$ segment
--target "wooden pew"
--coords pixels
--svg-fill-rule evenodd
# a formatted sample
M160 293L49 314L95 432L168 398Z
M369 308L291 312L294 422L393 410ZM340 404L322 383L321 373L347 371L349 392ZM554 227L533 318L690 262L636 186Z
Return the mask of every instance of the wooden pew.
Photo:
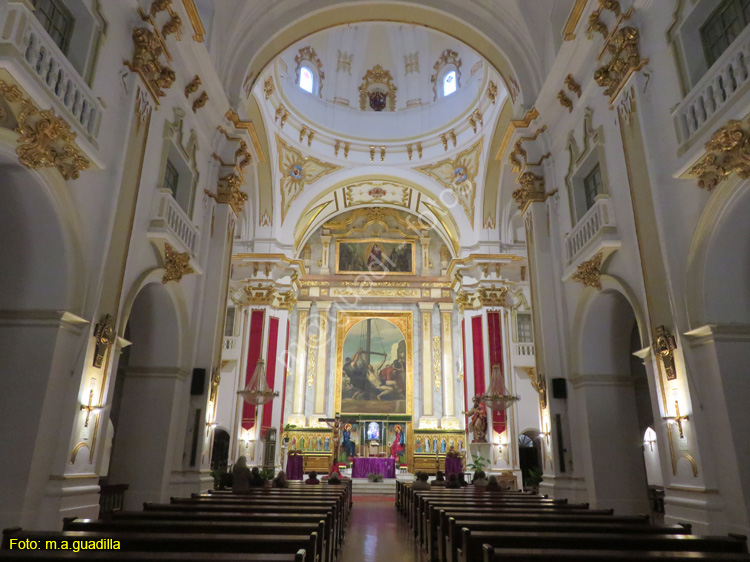
M461 546L457 551L457 562L475 562L482 559L484 554L483 545L488 544L495 548L495 552L502 554L502 549L560 549L564 550L663 551L680 551L747 554L746 538L732 537L712 537L692 535L674 535L589 533L519 532L482 531L474 532L464 526L461 530Z
M657 526L645 523L641 524L625 524L606 522L578 520L572 520L563 516L564 521L504 521L449 518L448 532L444 538L444 549L440 550L439 561L444 562L456 562L458 546L460 544L462 527L471 529L472 533L480 531L518 532L593 533L626 534L634 534L647 535L651 534L668 535L690 535L692 526L686 525Z
M619 562L646 562L650 561L677 562L741 562L750 560L750 555L733 553L701 552L639 551L587 550L541 549L496 549L487 543L483 548L483 562Z
M39 541L43 544L53 540L82 541L96 541L104 539L118 540L120 544L119 552L168 552L191 553L196 552L293 554L301 550L307 551L309 562L319 562L316 554L318 537L316 532L305 535L265 535L259 536L216 534L205 534L191 535L175 533L124 533L120 534L72 531L26 531L18 528L4 530L2 548L9 551L10 539L27 539Z
M120 534L129 533L173 533L194 534L199 533L220 534L255 535L269 534L274 535L308 535L314 532L318 533L317 556L323 562L332 562L334 556L326 539L325 520L320 520L315 523L299 523L266 521L258 522L221 522L201 520L197 521L149 520L142 521L121 519L115 520L97 520L66 518L63 527L63 531L78 531Z
M495 511L481 511L465 509L458 510L440 510L439 515L438 529L436 536L439 559L446 559L449 539L454 546L460 543L460 536L449 537L451 519L470 519L481 522L544 523L565 522L586 524L597 523L642 526L647 525L649 520L647 515L633 516L614 516L610 510L603 514L597 514L602 510L590 510L576 514L566 513L539 514L533 513L506 513Z

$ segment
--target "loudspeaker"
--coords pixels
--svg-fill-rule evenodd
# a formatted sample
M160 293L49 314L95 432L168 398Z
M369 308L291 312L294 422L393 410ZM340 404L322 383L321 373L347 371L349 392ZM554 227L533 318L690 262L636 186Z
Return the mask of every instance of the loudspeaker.
M566 379L562 378L555 378L551 380L552 384L552 397L556 399L567 399L567 394Z
M202 395L204 392L206 372L206 369L202 368L194 368L192 376L190 394L195 396Z

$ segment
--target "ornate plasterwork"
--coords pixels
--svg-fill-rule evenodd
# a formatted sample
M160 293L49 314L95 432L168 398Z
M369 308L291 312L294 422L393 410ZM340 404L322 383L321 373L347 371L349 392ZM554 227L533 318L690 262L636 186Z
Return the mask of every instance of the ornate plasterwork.
M317 93L319 97L322 97L322 92L323 82L325 78L325 74L323 71L323 65L314 48L310 46L305 46L299 50L294 59L296 66L295 70L296 78L296 84L299 85L300 72L303 62L307 61L314 66L317 74Z
M570 112L574 111L573 110L573 104L569 97L566 94L564 90L560 90L557 95L557 99L559 100L560 104Z
M529 171L527 171L519 176L518 183L522 186L516 190L512 194L513 199L519 204L519 208L523 213L531 202L535 202L544 201L546 196L544 182L544 178Z
M39 110L29 98L24 97L20 88L0 80L0 93L14 117L16 122L15 132L19 133L18 144L16 150L20 163L29 168L34 169L53 167L57 169L65 180L78 179L81 170L90 168L90 161L82 155L75 142L76 134L70 130L70 126L63 118L56 116L52 109Z
M196 74L192 80L186 86L184 92L186 98L197 91L202 82L198 74Z
M572 74L568 74L564 82L567 88L572 92L576 94L578 98L581 98L582 93L582 89L580 85L576 82Z
M344 190L344 204L347 208L375 203L391 205L408 208L411 191L407 186L394 185L387 182L375 182L367 181L353 184L346 186Z
M381 65L376 65L366 72L359 87L360 101L360 110L365 111L368 105L368 100L371 93L377 91L385 95L389 111L395 111L396 105L396 93L398 88L393 81L393 78L388 70L383 69Z
M217 186L217 195L205 190L206 194L216 200L217 203L230 205L238 217L244 208L244 204L248 199L248 195L239 189L243 182L242 178L236 174L232 173L225 176L220 177Z
M601 278L602 253L598 252L593 258L578 265L576 273L571 278L582 283L583 285L595 288L598 290L602 291Z
M477 296L482 306L489 307L508 307L507 297L509 288L505 285L498 287L491 285L488 287L480 287L477 293Z
M435 336L434 335L432 345L433 372L434 380L434 384L435 388L439 390L441 386L441 340L439 336Z
M604 93L613 102L631 75L645 66L649 60L641 58L638 45L639 35L638 29L630 26L619 28L608 40L606 48L612 56L609 62L595 71L594 78L598 85L605 88Z
M162 283L165 284L171 281L175 281L179 282L183 276L196 272L190 265L190 252L178 253L169 243L165 243L164 250L164 264L165 272L162 279Z
M339 166L321 161L313 157L304 157L302 153L289 146L276 134L277 147L279 155L279 170L281 174L280 182L281 198L281 210L282 224L292 203L304 189L305 185L313 183L322 177L339 169Z
M732 120L715 132L705 146L707 154L696 164L690 170L689 175L698 178L698 186L711 191L724 179L734 172L742 179L750 178L750 136L742 122Z
M164 51L163 39L155 32L145 27L138 27L133 30L132 36L134 44L134 52L131 61L126 61L125 65L133 72L137 73L142 79L157 105L160 97L165 95L164 90L170 88L175 80L175 73L170 67L160 61Z
M491 80L490 80L486 91L488 98L491 100L492 104L495 104L498 96L498 88L496 84Z
M273 94L274 90L274 84L273 79L270 75L264 82L263 88L264 94L264 100L268 100L271 95Z
M452 192L455 197L461 204L472 225L474 220L474 203L476 191L476 180L480 167L480 159L483 143L481 139L467 150L459 154L453 159L447 159L432 165L416 168L416 170L436 179L439 183Z
M431 80L433 87L434 100L436 100L438 96L438 80L441 76L443 68L450 66L451 70L456 70L456 87L460 88L461 85L460 80L461 75L460 68L462 64L461 58L457 52L450 49L445 49L435 63L433 67L434 72L431 76Z

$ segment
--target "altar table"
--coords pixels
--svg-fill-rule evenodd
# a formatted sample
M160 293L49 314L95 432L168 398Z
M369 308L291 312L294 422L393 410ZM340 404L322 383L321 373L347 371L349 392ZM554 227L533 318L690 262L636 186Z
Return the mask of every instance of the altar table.
M375 473L382 474L384 478L395 478L395 459L391 458L377 458L357 457L353 459L352 474L352 478L366 478L369 473Z
M303 480L303 456L299 454L290 454L287 460L287 466L286 475L288 480Z

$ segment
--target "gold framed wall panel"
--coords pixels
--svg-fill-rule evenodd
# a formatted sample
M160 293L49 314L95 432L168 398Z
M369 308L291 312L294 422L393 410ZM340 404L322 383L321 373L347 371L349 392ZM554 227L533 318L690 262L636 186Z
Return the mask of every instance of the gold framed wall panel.
M413 415L413 382L414 374L413 311L345 310L338 310L336 321L336 341L334 407L334 413L340 413L344 415L367 415L367 412L341 412L342 392L343 354L344 340L351 329L362 320L373 319L382 319L392 323L399 329L404 337L406 348L405 415ZM400 413L393 415L404 415Z

